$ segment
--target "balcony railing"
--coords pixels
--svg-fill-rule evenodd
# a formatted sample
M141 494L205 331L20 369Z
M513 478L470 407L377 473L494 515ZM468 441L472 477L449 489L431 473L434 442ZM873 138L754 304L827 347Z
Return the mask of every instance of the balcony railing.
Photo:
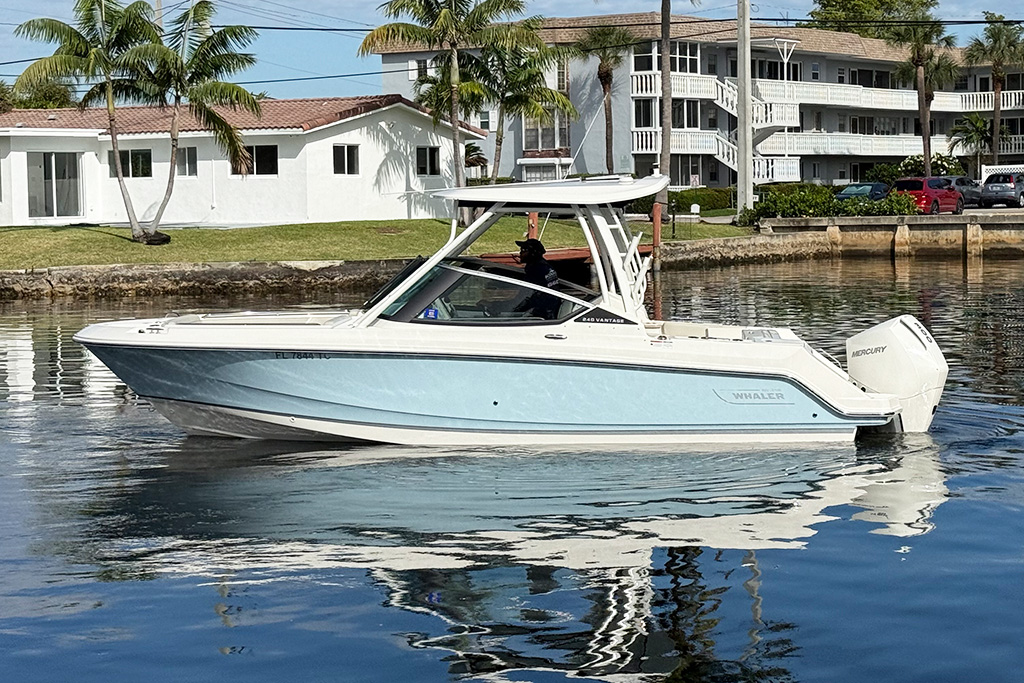
M718 77L711 75L673 73L671 77L672 91L672 97L677 98L704 99L715 99ZM632 95L638 96L661 97L660 72L632 73Z
M855 107L865 109L880 109L916 112L918 108L917 92L913 90L901 90L865 87L856 85L791 81L782 81L757 79L753 81L753 95L767 102L797 102L803 104L819 104ZM932 103L932 111L957 113L979 111L991 111L994 106L994 92L937 92ZM1001 98L1002 109L1024 109L1024 91L1003 91Z
M909 135L897 135L889 136L820 132L777 132L756 146L761 154L826 155L881 156L903 157L922 153L922 143L919 136ZM944 136L933 136L931 141L933 153L947 153L949 140Z
M671 154L716 154L718 150L715 139L720 136L715 131L681 130L673 130L671 138ZM657 129L634 129L632 133L633 139L633 153L649 153L658 154L660 150L661 132Z

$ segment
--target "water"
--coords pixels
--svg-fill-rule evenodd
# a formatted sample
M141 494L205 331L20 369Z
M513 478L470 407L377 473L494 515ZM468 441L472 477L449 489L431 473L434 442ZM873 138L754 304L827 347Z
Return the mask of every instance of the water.
M737 681L1019 681L1024 667L1024 475L1024 269L1017 263L986 262L982 278L954 263L917 263L906 270L875 262L750 267L666 275L661 294L664 315L794 327L802 336L840 357L845 336L897 313L911 312L929 325L951 362L950 379L931 434L879 439L847 447L606 450L331 448L187 438L124 388L70 337L86 323L177 310L299 306L298 300L167 299L111 302L0 303L0 681L283 681L612 680ZM335 302L326 298L300 304L321 307Z

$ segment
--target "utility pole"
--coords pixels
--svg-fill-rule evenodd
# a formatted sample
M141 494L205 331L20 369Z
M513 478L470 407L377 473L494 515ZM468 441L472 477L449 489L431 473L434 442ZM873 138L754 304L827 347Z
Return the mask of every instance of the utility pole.
M739 210L753 208L753 139L751 123L751 56L750 33L750 0L737 0L737 78L738 98L737 109L737 206Z

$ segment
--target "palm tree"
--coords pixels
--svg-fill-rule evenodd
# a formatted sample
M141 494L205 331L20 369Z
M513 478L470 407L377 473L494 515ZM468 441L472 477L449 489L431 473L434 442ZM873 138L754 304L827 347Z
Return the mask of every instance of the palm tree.
M132 240L147 243L147 236L140 227L124 178L118 146L115 103L118 97L135 97L138 92L136 84L123 60L124 54L133 46L159 40L159 33L152 21L152 8L146 1L138 0L125 7L116 0L76 0L74 9L75 27L52 18L40 18L26 21L15 29L15 35L58 45L53 55L38 60L29 66L16 81L15 90L28 89L41 82L74 78L100 79L81 99L79 106L83 108L98 102L104 102L107 109L109 130L116 174L132 232Z
M550 121L557 112L572 119L578 117L578 112L565 93L547 86L546 73L551 67L568 57L566 51L546 48L508 49L497 46L487 46L482 49L474 69L476 81L483 87L484 101L497 105L497 122L495 140L494 162L491 175L491 184L496 183L498 175L507 117Z
M467 142L465 148L465 165L467 168L482 167L486 167L488 161L481 148L476 144L471 142Z
M959 148L967 152L974 152L976 161L975 172L976 177L980 175L981 165L981 155L984 150L991 150L993 142L992 122L975 111L967 114L952 127L949 132L949 153L953 154Z
M598 58L597 77L602 89L605 120L605 153L606 169L609 174L614 173L613 138L613 129L611 97L614 70L620 67L635 39L632 33L622 27L605 26L589 27L583 37L575 46L585 56L593 56Z
M465 178L460 146L459 113L460 53L470 47L498 44L510 49L536 39L522 34L528 33L514 25L496 26L495 22L509 20L525 11L525 0L388 0L377 8L387 17L393 19L406 17L411 21L389 23L376 28L365 37L358 50L359 55L365 55L393 43L411 43L448 52L450 97L449 102L449 118L453 139L453 157L456 186L464 186Z
M998 163L999 153L1001 121L1001 96L1005 81L1007 68L1024 64L1024 29L1015 24L994 23L1005 21L1004 16L984 11L986 21L990 22L984 30L983 38L977 36L971 39L964 52L965 61L971 65L990 64L991 68L992 83L994 98L992 137L992 151L993 163Z
M180 119L184 102L194 118L212 132L217 143L226 153L235 171L244 174L252 160L244 145L240 132L217 111L217 106L246 110L259 117L260 109L258 97L238 85L220 80L253 66L257 60L253 55L236 51L253 42L258 35L254 29L244 26L226 26L216 30L210 29L216 9L210 0L198 0L171 22L166 37L166 44L154 43L133 47L125 53L124 60L132 70L139 74L139 85L148 103L171 109L170 140L170 166L165 194L148 229L151 235L155 233L173 192L179 143Z
M912 75L917 90L925 175L931 175L930 105L929 86L933 95L935 88L941 86L941 78L949 76L950 66L955 66L948 54L940 50L951 48L956 44L954 38L946 33L944 25L925 11L918 11L906 16L907 23L892 26L886 41L893 45L906 47L909 56L901 69L897 67L897 77L908 81L900 75ZM929 77L929 72L942 71Z

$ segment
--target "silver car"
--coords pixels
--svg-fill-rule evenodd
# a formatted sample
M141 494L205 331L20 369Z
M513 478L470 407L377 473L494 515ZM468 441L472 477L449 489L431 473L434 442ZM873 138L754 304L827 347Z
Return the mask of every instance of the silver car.
M987 208L999 204L1004 204L1010 207L1024 207L1024 173L996 173L990 175L986 180L980 197L980 207Z

